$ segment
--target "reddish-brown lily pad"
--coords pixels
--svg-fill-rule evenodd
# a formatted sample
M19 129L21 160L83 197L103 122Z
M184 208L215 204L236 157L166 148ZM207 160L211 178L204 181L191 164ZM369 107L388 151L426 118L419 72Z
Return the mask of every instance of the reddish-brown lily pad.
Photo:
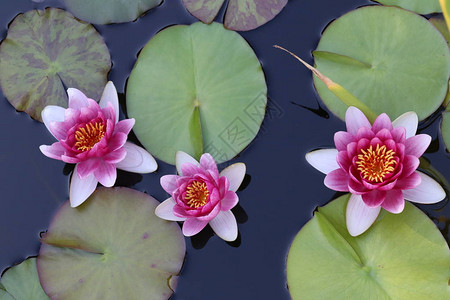
M238 31L246 31L254 29L266 23L274 18L284 7L288 1L286 0L229 0L227 10L225 17L224 24L226 28ZM189 12L204 23L211 23L214 19L226 0L183 0L184 5Z
M37 261L38 271L42 286L51 299L148 299L161 300L168 299L173 292L171 283L180 271L185 253L185 241L178 224L160 219L154 213L158 201L146 194L126 188L100 188L87 201L77 208L71 208L68 201L58 210L47 232L42 239L42 244Z
M48 8L44 10L33 10L17 16L9 26L7 37L0 45L0 85L4 94L10 103L19 111L24 111L35 119L41 121L41 110L48 105L55 105L67 107L67 100L66 87L73 87L81 90L90 98L99 99L106 83L111 64L109 51L103 39L92 25L77 20L70 14L60 9Z

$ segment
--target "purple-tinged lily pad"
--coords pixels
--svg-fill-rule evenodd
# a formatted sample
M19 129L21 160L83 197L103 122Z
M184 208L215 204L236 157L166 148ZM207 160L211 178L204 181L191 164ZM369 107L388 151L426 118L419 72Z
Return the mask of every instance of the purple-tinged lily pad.
M7 270L3 275L0 281L0 300L47 300L49 299L43 290L39 281L36 266L36 258L30 258L17 265Z
M0 46L0 85L6 98L17 110L26 112L34 119L41 121L41 110L48 105L55 105L67 107L66 87L71 87L83 90L90 98L99 99L107 79L107 74L111 67L110 55L105 42L92 25L77 20L70 14L60 9L48 8L44 10L33 10L17 16L10 24L7 37Z
M83 204L77 208L71 208L68 201L58 210L47 232L42 239L43 243L37 260L38 272L43 287L50 298L59 299L150 299L168 299L173 292L171 284L180 271L185 253L185 240L177 223L162 220L153 213L159 202L146 194L126 188L100 188Z
M266 23L274 18L284 7L288 1L286 0L230 0L228 4L227 11L225 17L224 24L226 28L238 31L246 31L254 29ZM186 8L190 13L203 22L208 23L212 22L225 1L223 0L182 0Z
M133 21L143 14L147 11L161 4L163 0L83 0L63 0L67 8L70 11L77 17L90 23L99 24L121 23Z

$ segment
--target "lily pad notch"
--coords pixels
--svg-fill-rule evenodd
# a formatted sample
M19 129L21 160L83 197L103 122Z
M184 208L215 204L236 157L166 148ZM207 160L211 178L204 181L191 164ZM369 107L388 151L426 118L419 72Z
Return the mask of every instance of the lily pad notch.
M134 131L141 143L154 155L160 159L174 165L176 151L184 151L199 160L202 153L210 153L218 163L230 160L245 148L255 137L262 123L267 102L267 88L263 71L260 63L252 49L240 35L233 31L227 30L219 23L210 24L196 23L190 26L176 25L163 30L153 37L141 51L128 81L126 93L128 115L136 120Z

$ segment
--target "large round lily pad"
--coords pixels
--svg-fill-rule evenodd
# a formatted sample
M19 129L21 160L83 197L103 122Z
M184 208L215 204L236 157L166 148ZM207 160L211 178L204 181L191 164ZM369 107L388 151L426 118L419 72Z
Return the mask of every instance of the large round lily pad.
M77 20L70 14L60 9L48 8L43 11L39 10L33 10L17 16L9 26L7 38L0 44L0 85L6 98L17 110L26 112L34 119L41 121L41 111L47 105L55 105L67 107L67 100L66 87L78 88L93 99L99 99L103 90L111 64L109 51L103 39L98 33L93 26Z
M224 22L225 27L233 30L242 31L252 30L260 26L273 19L284 7L288 1L286 0L229 0ZM190 13L203 22L208 23L212 22L223 5L226 0L182 0L186 8Z
M349 196L345 195L318 209L313 218L300 231L291 245L287 261L287 276L289 289L293 300L306 299L379 299L437 300L450 299L450 290L448 285L450 261L450 253L447 243L433 222L422 212L410 203L406 203L405 210L397 215L383 211L377 220L367 232L357 237L350 236L345 225L345 210Z
M442 11L438 0L373 0L385 5L389 5L396 6L413 11L420 14L428 14L436 12L440 12Z
M347 14L330 24L325 31L314 54L316 66L323 74L342 86L377 113L387 112L391 118L395 118L407 111L415 111L421 120L427 117L437 109L445 98L450 71L450 57L447 43L437 29L424 18L406 10L393 7L374 6L360 8ZM343 118L347 107L335 96L329 91L325 85L315 78L314 81L319 94L322 99L332 112Z
M161 4L163 0L84 0L63 0L68 10L72 12L75 16L85 21L96 24L101 24L118 23L129 22L134 20L147 11Z
M65 203L56 214L47 233L43 236L41 249L37 261L39 276L43 287L50 298L67 299L150 299L155 300L168 299L173 292L169 284L170 279L177 275L181 268L185 253L185 241L178 224L160 219L153 213L159 202L146 194L126 188L100 188L79 208L71 208L69 202Z
M260 63L251 48L243 38L235 32L224 29L221 24L215 23L208 25L196 23L190 26L179 25L167 28L151 39L141 52L130 76L126 92L128 116L136 119L136 124L133 129L140 141L153 155L166 162L175 164L175 152L182 150L197 158L204 152L210 152L218 163L232 158L251 142L258 132L264 116L267 99L267 89L263 72Z
M40 284L36 268L36 258L30 258L17 265L7 270L3 275L0 281L0 300L47 300L49 299L43 290Z

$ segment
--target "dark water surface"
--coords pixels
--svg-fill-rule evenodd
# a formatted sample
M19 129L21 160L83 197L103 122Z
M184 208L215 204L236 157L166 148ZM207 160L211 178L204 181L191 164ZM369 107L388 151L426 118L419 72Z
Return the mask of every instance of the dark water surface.
M230 245L207 231L197 237L187 239L186 261L173 300L289 299L285 276L285 261L289 246L299 229L310 219L315 208L326 203L335 196L335 192L323 186L323 175L308 165L304 158L306 152L319 147L333 147L333 132L344 129L344 122L324 111L312 111L298 105L303 105L314 110L318 109L318 97L313 88L311 74L291 57L271 46L278 43L312 63L311 53L316 47L322 31L329 22L354 8L372 3L364 0L313 0L309 1L291 0L279 16L267 24L253 31L241 33L254 49L265 71L271 104L259 136L233 162L244 162L251 178L249 185L239 193L240 207L232 211L238 216L240 236L238 241ZM62 162L50 159L41 154L38 148L40 144L50 144L55 141L42 124L32 120L24 113L17 113L0 93L0 176L1 188L0 231L0 271L28 256L37 254L39 247L39 232L46 230L53 214L68 197L68 174ZM135 22L121 25L96 26L109 47L114 65L109 75L120 93L124 92L126 81L136 60L137 53L154 34L165 27L175 24L190 24L197 21L184 8L180 0L166 0L163 4ZM127 185L150 194L161 201L167 198L159 183L161 175L176 173L173 166L160 162L157 173L140 176L124 172L119 173L118 185ZM64 7L59 1L52 0L37 4L29 0L4 0L0 5L0 38L5 38L8 24L18 13L47 6ZM439 118L423 130L434 138L433 146L425 156L444 177L450 178L449 156L438 138ZM445 229L445 217L450 215L448 205L439 211L443 203L422 207L434 218L441 218L438 224L448 240L448 223Z

